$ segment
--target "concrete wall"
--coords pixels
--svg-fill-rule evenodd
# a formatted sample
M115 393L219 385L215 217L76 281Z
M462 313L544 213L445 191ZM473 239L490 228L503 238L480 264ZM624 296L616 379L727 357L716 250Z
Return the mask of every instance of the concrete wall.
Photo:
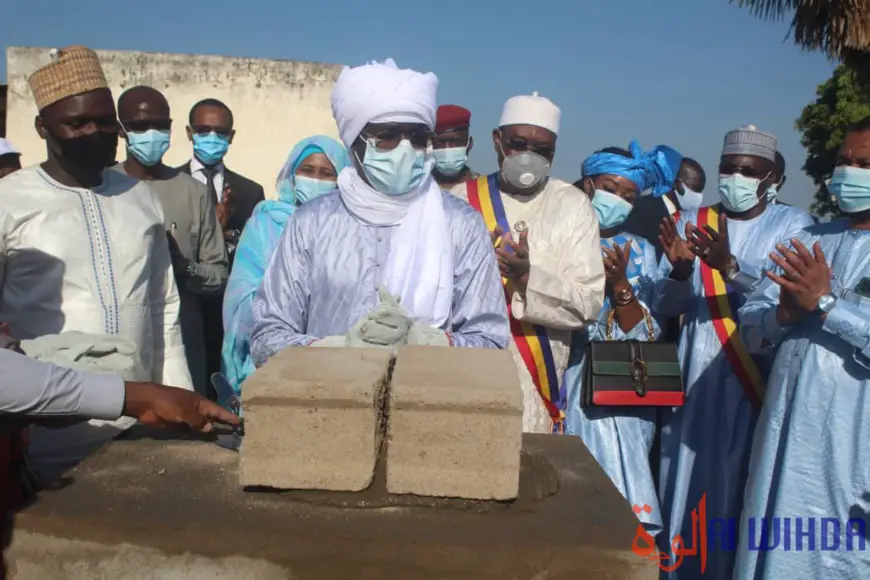
M237 134L226 159L228 167L264 185L267 196L274 195L274 181L292 146L300 139L315 134L326 134L337 138L337 130L331 114L330 92L341 69L340 65L213 56L117 51L98 51L109 83L116 99L124 89L139 85L147 85L161 90L170 102L173 121L172 145L165 158L167 165L180 165L191 156L191 146L185 132L189 109L198 100L209 97L219 98L233 110ZM11 47L7 49L8 108L6 133L8 138L22 151L25 166L45 159L45 145L33 129L33 119L37 111L26 79L33 71L49 62L49 48ZM119 160L126 158L122 140L118 155Z

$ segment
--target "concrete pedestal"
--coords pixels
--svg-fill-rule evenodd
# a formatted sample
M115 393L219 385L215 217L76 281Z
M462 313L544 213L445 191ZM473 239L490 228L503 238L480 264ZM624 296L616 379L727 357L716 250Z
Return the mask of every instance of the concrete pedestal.
M511 503L477 502L385 494L382 467L371 489L356 495L315 492L272 493L244 491L239 487L238 454L203 441L149 439L135 432L126 439L114 442L70 472L67 487L42 494L38 502L17 516L13 540L5 555L12 578L19 580L222 580L427 579L574 580L578 578L656 580L657 566L630 551L638 520L577 437L525 435L519 498Z

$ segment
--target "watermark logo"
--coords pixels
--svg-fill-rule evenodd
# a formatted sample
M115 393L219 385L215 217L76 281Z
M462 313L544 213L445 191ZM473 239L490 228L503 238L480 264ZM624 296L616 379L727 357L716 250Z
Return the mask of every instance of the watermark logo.
M709 550L713 549L722 552L734 552L738 546L738 528L746 539L746 550L750 552L769 552L774 550L788 552L838 551L842 552L863 551L867 549L867 522L861 518L853 518L845 521L828 517L748 517L742 523L734 518L707 518L707 503L705 493L697 507L691 511L692 535L688 543L679 534L670 541L670 552L658 549L656 540L639 523L632 544L632 551L639 556L656 561L661 570L672 573L683 564L686 557L699 557L701 575L705 572ZM632 510L638 518L643 513L652 514L652 507L633 505Z
M675 536L671 543L671 554L658 550L655 539L644 528L642 524L638 524L632 546L632 551L639 556L656 561L661 571L672 572L678 569L683 563L685 556L700 556L700 572L705 573L707 558L707 535L706 494L704 494L697 508L693 509L691 513L692 523L692 539L691 546L687 545L681 535ZM636 516L643 512L650 514L653 510L649 505L639 506L635 505L631 507Z

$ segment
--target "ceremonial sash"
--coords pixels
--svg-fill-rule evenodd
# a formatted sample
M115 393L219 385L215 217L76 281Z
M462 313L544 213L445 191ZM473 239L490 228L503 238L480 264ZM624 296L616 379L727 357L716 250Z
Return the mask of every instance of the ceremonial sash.
M701 260L701 277L704 293L716 333L727 358L747 397L756 408L760 408L764 397L765 383L755 363L739 337L737 313L738 308L737 295L726 283L721 273L717 270L708 266ZM702 229L706 225L718 232L719 213L715 207L703 207L698 212L698 227Z
M554 433L564 433L564 395L560 392L556 367L545 328L518 320L512 314L511 301L511 293L507 288L508 281L503 277L511 333L515 344L552 420ZM508 234L511 230L498 188L497 173L468 181L466 185L468 201L483 217L489 231L493 232L497 226L504 232Z

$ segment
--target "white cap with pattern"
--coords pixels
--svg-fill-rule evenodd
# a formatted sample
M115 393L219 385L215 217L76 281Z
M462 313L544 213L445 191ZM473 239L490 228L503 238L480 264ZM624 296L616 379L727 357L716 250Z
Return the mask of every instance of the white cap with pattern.
M748 125L748 126L728 132L725 137L723 146L722 155L749 155L761 157L775 162L775 157L778 143L777 137L771 134L759 131L755 125Z

